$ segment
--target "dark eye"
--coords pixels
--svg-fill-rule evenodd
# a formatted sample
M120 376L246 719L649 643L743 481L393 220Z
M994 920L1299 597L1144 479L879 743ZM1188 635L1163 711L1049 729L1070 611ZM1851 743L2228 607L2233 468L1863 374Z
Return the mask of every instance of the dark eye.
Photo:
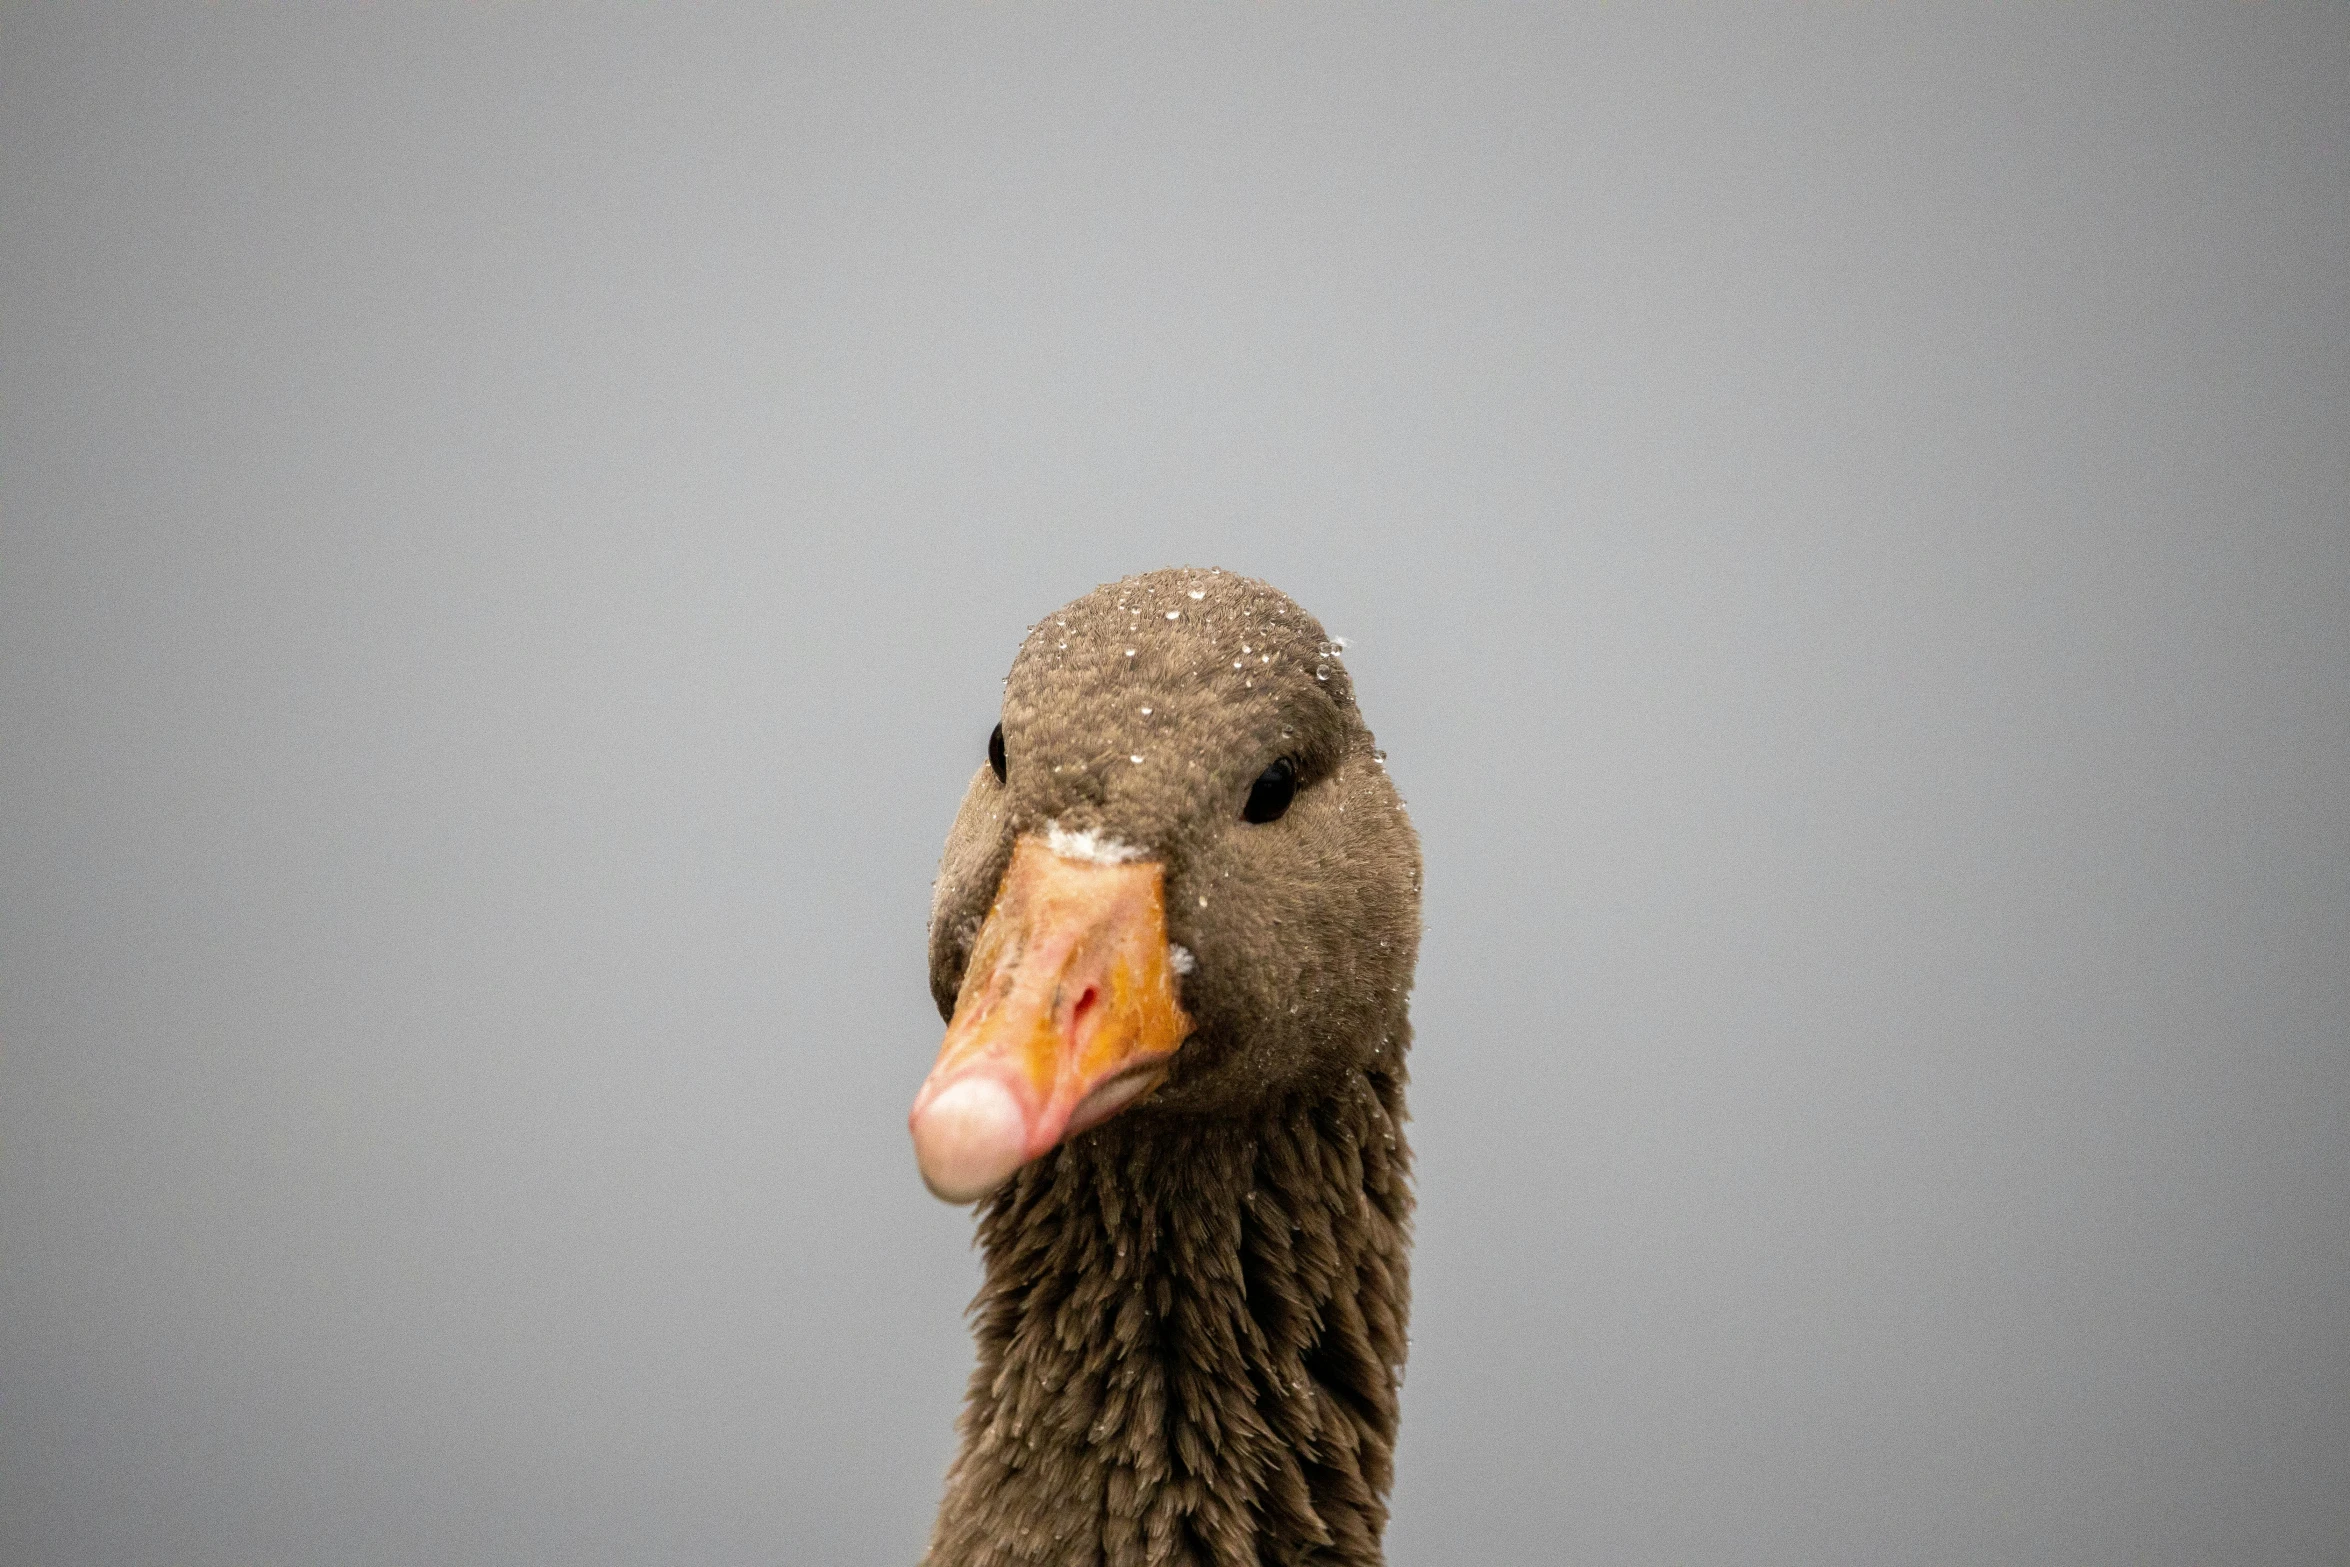
M1007 781L1007 759L1003 729L1000 721L992 730L988 743L988 756L991 767L999 783Z
M1243 808L1244 820L1257 824L1269 823L1283 815L1290 806L1296 787L1296 770L1289 758L1280 758L1267 767L1253 785Z

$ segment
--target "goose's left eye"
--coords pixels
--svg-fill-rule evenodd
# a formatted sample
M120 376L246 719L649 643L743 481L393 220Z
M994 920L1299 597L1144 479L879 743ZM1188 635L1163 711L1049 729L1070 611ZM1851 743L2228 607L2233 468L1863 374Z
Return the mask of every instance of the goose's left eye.
M1007 756L1003 728L1000 722L992 730L988 743L988 756L991 767L999 783L1007 781Z
M1243 819L1254 824L1270 823L1286 812L1294 796L1296 785L1296 770L1289 758L1280 758L1267 767L1253 785L1243 808Z

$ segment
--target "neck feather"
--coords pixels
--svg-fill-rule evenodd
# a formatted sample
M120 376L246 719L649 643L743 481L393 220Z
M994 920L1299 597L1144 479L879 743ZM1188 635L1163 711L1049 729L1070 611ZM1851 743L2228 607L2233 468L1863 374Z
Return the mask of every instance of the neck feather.
M1024 1169L985 1209L979 1226L987 1273L973 1310L979 1358L926 1567L1080 1563L1105 1567L1240 1567L1307 1562L1373 1567L1380 1562L1406 1338L1410 1193L1401 1072L1393 1056L1376 1070L1350 1072L1330 1092L1284 1100L1250 1121L1139 1110L1117 1117Z

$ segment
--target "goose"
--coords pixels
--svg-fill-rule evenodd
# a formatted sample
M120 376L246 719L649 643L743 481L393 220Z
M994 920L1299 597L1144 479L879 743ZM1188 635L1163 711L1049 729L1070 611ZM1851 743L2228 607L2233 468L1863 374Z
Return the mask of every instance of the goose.
M1305 1563L1379 1567L1407 1342L1410 1157L1404 1134L1408 1003L1419 939L1420 848L1331 637L1293 601L1266 583L1216 569L1153 570L1102 586L1034 625L1014 658L986 762L975 770L944 849L929 929L929 980L947 1035L909 1115L919 1173L940 1199L974 1204L984 1279L971 1311L977 1355L925 1567L1199 1567Z

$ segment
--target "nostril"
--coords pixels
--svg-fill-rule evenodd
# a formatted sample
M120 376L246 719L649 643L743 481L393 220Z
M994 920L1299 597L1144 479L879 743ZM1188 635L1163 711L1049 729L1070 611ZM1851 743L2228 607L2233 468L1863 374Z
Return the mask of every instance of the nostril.
M1097 1009L1100 997L1098 987L1089 985L1082 991L1070 1011L1072 1037L1081 1034L1093 1012Z

